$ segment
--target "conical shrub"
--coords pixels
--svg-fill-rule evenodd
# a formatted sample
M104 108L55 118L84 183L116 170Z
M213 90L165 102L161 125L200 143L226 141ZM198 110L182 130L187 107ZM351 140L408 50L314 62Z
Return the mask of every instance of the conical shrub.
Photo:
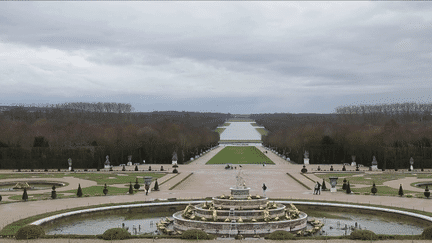
M399 190L398 195L402 197L404 194L402 187L402 184L400 184L400 186Z
M82 197L83 193L80 185L80 183L77 191L77 195L78 197Z
M22 199L23 201L27 201L28 199L27 189L25 188L24 187L23 196L22 194Z

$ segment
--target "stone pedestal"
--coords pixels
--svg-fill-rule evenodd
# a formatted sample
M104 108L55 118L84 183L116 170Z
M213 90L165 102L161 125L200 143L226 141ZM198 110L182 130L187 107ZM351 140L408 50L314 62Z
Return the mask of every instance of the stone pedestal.
M248 195L249 197L249 192L250 188L230 188L231 190L231 196L235 199L247 199Z
M106 169L110 169L110 165L104 165L105 170Z
M72 167L69 167L69 171L73 170L72 169Z
M373 170L378 170L378 169L377 165L372 165L371 168Z
M351 165L352 166L356 167L354 166L356 166L356 162L352 162Z
M332 187L330 188L330 192L337 192L337 189Z
M413 171L413 165L410 165L410 170Z
M309 165L309 158L304 158L304 163L305 165Z

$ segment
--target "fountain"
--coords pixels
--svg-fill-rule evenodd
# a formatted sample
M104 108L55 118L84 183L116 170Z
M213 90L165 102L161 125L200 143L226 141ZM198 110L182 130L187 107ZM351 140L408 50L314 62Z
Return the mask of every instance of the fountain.
M250 188L246 186L241 174L241 169L236 177L237 181L236 186L231 188L231 193L228 197L224 195L216 197L213 197L211 202L206 202L196 205L189 205L182 211L177 212L173 214L174 222L174 230L180 232L192 229L200 229L208 233L224 237L228 237L239 234L246 236L266 235L277 230L282 230L296 232L305 229L307 225L307 214L299 211L292 203L288 208L284 205L269 201L267 197L255 196L251 196L249 193Z

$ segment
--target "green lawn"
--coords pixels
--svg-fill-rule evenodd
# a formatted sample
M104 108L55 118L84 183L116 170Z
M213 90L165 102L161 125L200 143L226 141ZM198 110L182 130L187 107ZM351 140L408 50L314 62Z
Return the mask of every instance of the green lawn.
M227 128L218 128L214 131L220 134L224 133L222 132Z
M266 134L267 136L268 132L266 129L262 128L256 128L256 129L260 134L265 136Z
M372 185L374 181L376 185L383 185L383 183L387 181L401 179L409 176L411 177L415 177L415 175L405 174L370 174L361 173L361 176L357 176L360 174L358 173L345 173L341 172L343 173L328 173L322 174L316 173L315 175L319 177L320 178L326 179L326 181L330 181L327 179L330 177L337 177L339 178L337 182L338 186L339 185L343 184L343 178L345 177L350 183L351 184L357 184Z
M224 123L223 126L228 126L232 123Z
M242 147L238 146L228 146L223 149L211 159L206 164L228 164L226 163L235 164L262 164L265 160L266 164L274 164L270 159L255 147L253 146Z
M99 185L103 185L105 184L109 185L116 184L123 184L131 182L134 183L137 176L150 176L154 179L163 177L166 174L160 173L143 172L131 173L125 173L121 171L117 171L109 173L69 173L71 172L63 173L49 173L49 172L41 174L27 174L23 173L5 174L0 174L0 179L19 178L42 178L40 179L49 178L62 178L67 176L72 177L94 181ZM140 177L139 181L141 184L144 180ZM114 178L116 179L110 179L110 177Z

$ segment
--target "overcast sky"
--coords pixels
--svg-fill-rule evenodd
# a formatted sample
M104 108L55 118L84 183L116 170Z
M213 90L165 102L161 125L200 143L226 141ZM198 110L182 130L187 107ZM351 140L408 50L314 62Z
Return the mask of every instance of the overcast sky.
M320 1L302 2L288 1L266 2L207 2L52 2L43 2L0 2L0 105L26 104L52 104L68 102L114 102L129 103L138 111L166 110L243 113L306 112L321 113L334 112L335 107L347 105L408 102L432 103L432 2L378 2L348 1L326 2Z

